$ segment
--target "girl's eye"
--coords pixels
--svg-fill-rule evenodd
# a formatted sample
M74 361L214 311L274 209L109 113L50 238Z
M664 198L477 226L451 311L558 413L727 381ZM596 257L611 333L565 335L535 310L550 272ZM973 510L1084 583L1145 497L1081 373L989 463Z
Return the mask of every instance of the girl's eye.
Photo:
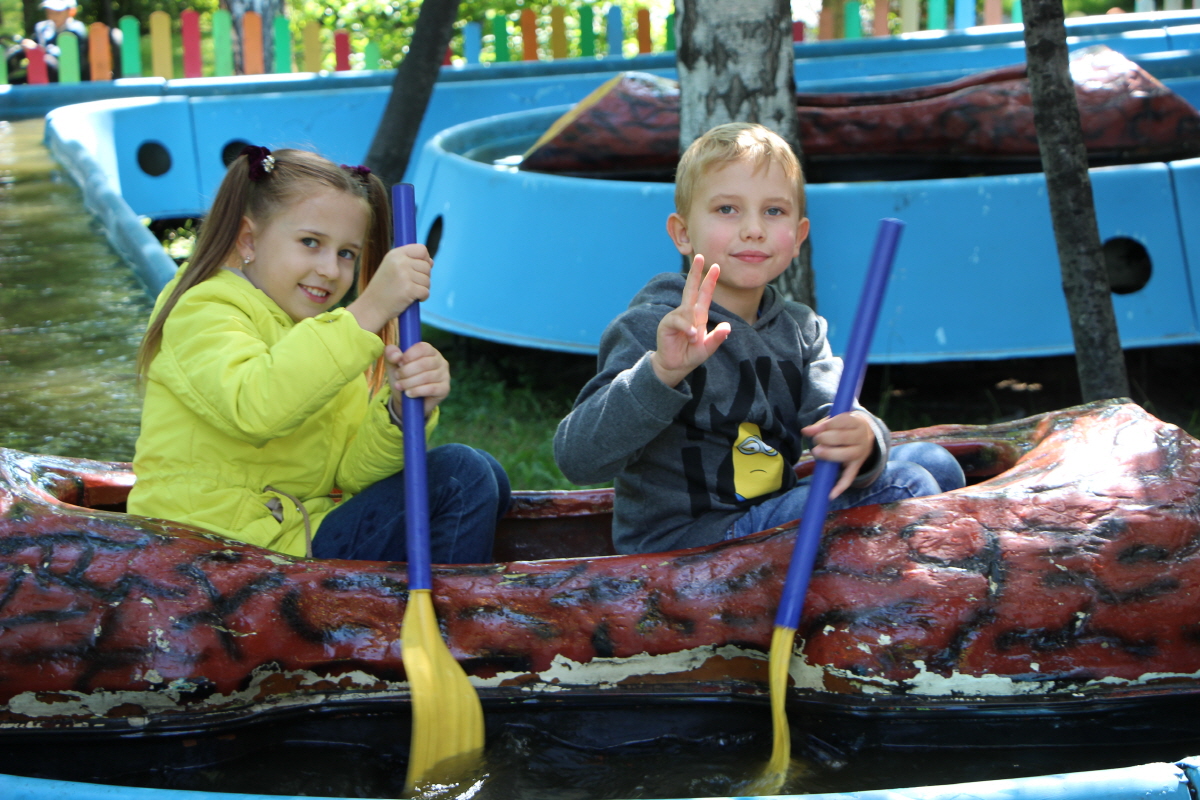
M343 259L352 261L356 260L357 254L353 251L348 249L344 249L339 252L339 257Z
M311 237L305 237L301 239L302 245L309 248L313 248L317 247L319 243L315 238Z
M725 205L718 207L717 212L720 214L730 214L734 213L733 207L729 205Z

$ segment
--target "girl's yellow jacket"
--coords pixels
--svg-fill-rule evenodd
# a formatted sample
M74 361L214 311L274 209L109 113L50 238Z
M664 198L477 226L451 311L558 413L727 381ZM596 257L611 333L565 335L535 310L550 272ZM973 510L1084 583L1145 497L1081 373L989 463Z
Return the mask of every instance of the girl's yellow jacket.
M148 369L140 432L133 466L137 480L127 502L130 513L193 524L225 536L300 557L305 554L305 521L293 498L303 503L315 533L324 516L335 507L334 490L341 489L343 500L403 468L402 434L387 412L387 389L371 398L364 372L382 352L382 340L360 327L351 313L340 308L297 323L238 272L226 270L185 292L171 312L164 327L161 347ZM154 315L175 285L173 280L159 296ZM437 412L427 421L426 434L436 425Z

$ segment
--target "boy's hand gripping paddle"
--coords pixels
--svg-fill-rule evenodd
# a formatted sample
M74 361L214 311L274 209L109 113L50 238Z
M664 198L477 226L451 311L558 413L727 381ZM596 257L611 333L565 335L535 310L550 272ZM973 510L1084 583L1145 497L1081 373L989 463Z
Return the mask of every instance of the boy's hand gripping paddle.
M403 661L409 684L413 724L405 791L411 793L421 784L454 782L456 776L469 775L481 760L484 742L483 714L479 697L441 637L432 601L427 477L426 470L424 400L404 395L402 403L405 460L404 465L408 567L408 599L401 630ZM416 242L414 186L405 183L393 186L394 239L396 247ZM399 322L401 349L406 351L421 339L419 306L415 301L402 313Z
M817 460L810 488L794 544L793 553L776 617L769 657L770 693L774 734L773 751L766 770L757 783L765 793L774 794L780 791L786 778L790 761L790 735L785 706L789 666L792 659L795 635L824 525L830 494L841 469L837 463ZM845 354L843 371L830 413L831 417L851 410L861 388L867 356L898 242L904 223L895 219L883 219L880 224L874 251Z

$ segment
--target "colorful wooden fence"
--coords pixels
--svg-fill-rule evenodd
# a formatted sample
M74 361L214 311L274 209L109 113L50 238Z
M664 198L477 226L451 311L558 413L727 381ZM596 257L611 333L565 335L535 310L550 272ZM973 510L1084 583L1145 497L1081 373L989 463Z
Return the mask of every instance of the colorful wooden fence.
M602 24L607 53L597 52L596 8L588 3L578 8L575 36L568 36L567 10L558 5L550 9L548 31L540 27L545 21L526 7L515 19L496 13L484 23L472 21L462 25L462 61L471 63L629 55L652 53L652 20L648 9L637 9L630 33L620 6L610 6L603 15ZM211 39L211 64L204 65L202 16L192 9L182 12L177 27L166 11L153 11L148 21L151 59L149 75L166 79L235 75L233 20L224 8L209 15L208 32ZM322 71L327 54L325 30L319 21L310 21L300 35L301 57L294 58L289 19L275 16L271 31L264 31L261 16L249 11L242 16L242 75L293 72L293 62L306 73ZM89 27L87 54L80 53L78 39L68 32L59 36L59 82L80 81L80 59L86 56L92 80L110 80L114 74L109 28L99 21ZM881 37L892 32L891 7L898 5L900 31L947 29L947 0L893 0L892 4L877 1L868 34ZM865 35L860 0L845 0L843 7L822 9L819 38L857 38ZM120 74L125 77L144 76L141 22L130 16L121 17ZM353 48L350 33L336 29L332 34L334 71L351 70ZM48 78L44 54L36 48L28 52L27 82L46 83ZM976 3L954 2L954 28L960 29L978 24ZM370 40L363 43L361 65L367 69L380 68L381 56L378 44ZM992 25L1004 22L1001 0L983 0L983 24ZM665 51L675 50L674 13L665 19ZM182 53L182 75L176 75L176 29ZM265 35L271 35L272 64L265 64ZM1012 22L1021 21L1020 0L1012 0ZM804 40L804 23L794 23L794 41ZM0 84L8 81L0 62ZM925 6L925 25L920 25L922 2ZM1161 0L1181 7L1184 0ZM1155 0L1135 0L1153 6Z

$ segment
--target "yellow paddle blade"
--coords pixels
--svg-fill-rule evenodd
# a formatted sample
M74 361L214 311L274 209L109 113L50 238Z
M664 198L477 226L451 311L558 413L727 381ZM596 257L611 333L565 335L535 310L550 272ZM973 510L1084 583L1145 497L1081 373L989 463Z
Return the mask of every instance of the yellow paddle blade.
M755 788L765 794L779 794L786 780L790 764L790 731L785 708L790 663L792 659L796 628L774 627L769 656L769 684L772 714L774 743L770 760L763 774L755 784Z
M482 707L476 691L442 639L434 611L431 590L410 590L401 633L404 666L408 677L413 720L406 789L410 795L417 787L433 783L454 783L469 777L481 767L484 742L484 729Z

